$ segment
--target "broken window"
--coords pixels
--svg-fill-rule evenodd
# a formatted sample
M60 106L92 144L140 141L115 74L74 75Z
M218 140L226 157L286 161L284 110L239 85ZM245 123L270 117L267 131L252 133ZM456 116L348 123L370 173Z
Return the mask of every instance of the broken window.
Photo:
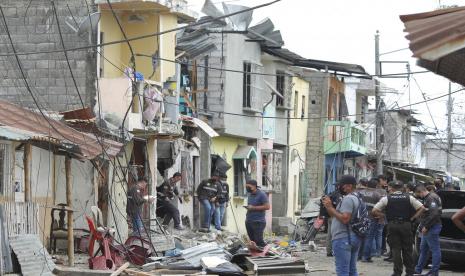
M246 177L244 163L245 159L238 159L234 161L233 165L234 169L234 195L237 196L245 196L245 185Z
M282 174L283 166L283 153L281 150L277 150L273 149L274 150L262 150L262 186L263 190L268 191L273 191L277 193L281 193L282 185L283 178Z
M245 187L245 181L252 179L256 179L257 175L257 157L255 149L251 146L238 146L233 156L234 176L234 196L246 196Z
M285 97L285 87L286 89L285 80L285 75L283 71L277 71L276 74L276 90L284 97ZM283 107L285 103L284 98L278 96L276 98L276 106Z
M305 95L302 95L301 113L301 119L302 121L305 117L306 102L306 98Z
M262 97L261 93L263 82L263 76L261 75L262 71L262 66L258 64L249 62L244 62L243 69L244 73L243 74L243 108L250 109L258 112L262 110Z
M402 147L404 147L404 148L409 146L411 142L411 132L409 127L404 127L402 130L401 139Z
M298 93L299 95L298 91L295 91L294 96L294 118L297 118L298 114L297 116L298 112L298 101L299 97Z
M251 108L252 106L251 83L251 77L252 67L251 63L245 62L244 61L243 68L243 107L247 108Z

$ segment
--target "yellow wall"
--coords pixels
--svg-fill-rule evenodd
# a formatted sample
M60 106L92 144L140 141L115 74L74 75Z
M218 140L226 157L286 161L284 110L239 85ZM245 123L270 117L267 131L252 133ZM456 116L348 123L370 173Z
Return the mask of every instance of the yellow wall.
M152 11L136 11L134 12L126 11L117 13L119 19L125 33L128 38L141 36L155 33L177 27L177 16L173 14L159 14ZM158 50L161 58L171 60L175 60L175 48L176 44L175 37L176 32L172 32L159 37L153 36L128 42L131 44L135 54L152 55ZM126 42L103 47L103 53L106 58L123 70L130 65L131 52ZM124 39L117 22L110 11L106 10L101 10L100 31L104 33L104 37L102 42L110 42ZM157 81L164 81L169 77L175 75L175 64L171 62L165 62L159 67L151 79ZM136 70L144 75L147 80L153 73L152 61L150 57L136 56L135 60ZM104 68L102 77L109 78L123 77L123 73L105 60L103 63ZM137 15L144 19L144 22L129 22L128 19L131 15ZM160 71L163 70L163 80L160 79ZM159 42L161 42L161 47L158 49Z
M228 178L228 182L230 190L229 192L231 199L230 206L226 209L226 213L227 225L225 228L229 231L234 232L246 233L245 224L246 213L246 209L242 207L247 203L245 198L234 197L234 170L232 157L238 146L239 145L247 145L247 141L244 139L230 137L226 137L220 136L212 139L212 154L217 154L225 159L232 167L228 170L227 174ZM235 226L237 221L237 227Z
M287 216L295 218L294 211L299 210L298 201L300 196L299 185L299 174L300 170L305 168L305 164L303 163L305 160L307 133L308 119L291 119L290 123L289 152L290 159L289 161L288 196L288 201ZM309 95L309 82L294 76L293 81L294 85L292 94L291 107L294 108L295 98L295 92L298 91L297 118L301 118L302 100L302 96L305 96L305 112L304 117L308 117ZM291 117L294 118L294 109L291 112ZM301 161L295 151L297 151L302 159ZM292 156L296 156L294 160L292 160Z

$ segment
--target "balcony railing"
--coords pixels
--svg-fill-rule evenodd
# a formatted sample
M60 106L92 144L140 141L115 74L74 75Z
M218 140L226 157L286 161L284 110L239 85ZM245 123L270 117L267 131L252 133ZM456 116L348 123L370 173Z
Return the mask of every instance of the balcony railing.
M350 121L326 121L324 128L324 154L333 154L337 153L344 152L351 156L356 156L365 155L367 150L365 145L366 137L366 133L364 129L360 126Z

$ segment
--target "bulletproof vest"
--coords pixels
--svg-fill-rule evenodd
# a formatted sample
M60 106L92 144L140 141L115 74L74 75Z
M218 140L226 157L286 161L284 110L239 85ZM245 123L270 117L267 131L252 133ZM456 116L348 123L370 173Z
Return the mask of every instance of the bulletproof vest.
M412 215L412 207L410 201L410 195L405 193L401 194L392 194L388 195L388 201L386 209L386 217L388 221L393 221L398 220L409 221Z

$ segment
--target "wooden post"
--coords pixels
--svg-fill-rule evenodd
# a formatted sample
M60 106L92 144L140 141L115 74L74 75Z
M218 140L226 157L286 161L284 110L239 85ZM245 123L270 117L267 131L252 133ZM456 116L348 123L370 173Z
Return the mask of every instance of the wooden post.
M150 177L151 182L149 184L149 192L152 196L157 197L157 190L156 192L157 180L157 141L155 137L151 137L147 139L147 149L146 147L147 152ZM156 218L156 208L153 208L157 205L155 201L151 207L150 205L150 218L151 220Z
M24 165L24 186L25 202L30 202L31 200L31 193L30 172L30 168L32 152L32 148L31 144L28 143L24 145L24 146L23 167Z
M66 189L66 199L67 205L70 210L67 212L67 216L68 222L67 221L68 237L68 266L74 266L74 233L73 229L74 225L73 221L72 200L72 194L71 171L71 158L67 155L65 159Z

